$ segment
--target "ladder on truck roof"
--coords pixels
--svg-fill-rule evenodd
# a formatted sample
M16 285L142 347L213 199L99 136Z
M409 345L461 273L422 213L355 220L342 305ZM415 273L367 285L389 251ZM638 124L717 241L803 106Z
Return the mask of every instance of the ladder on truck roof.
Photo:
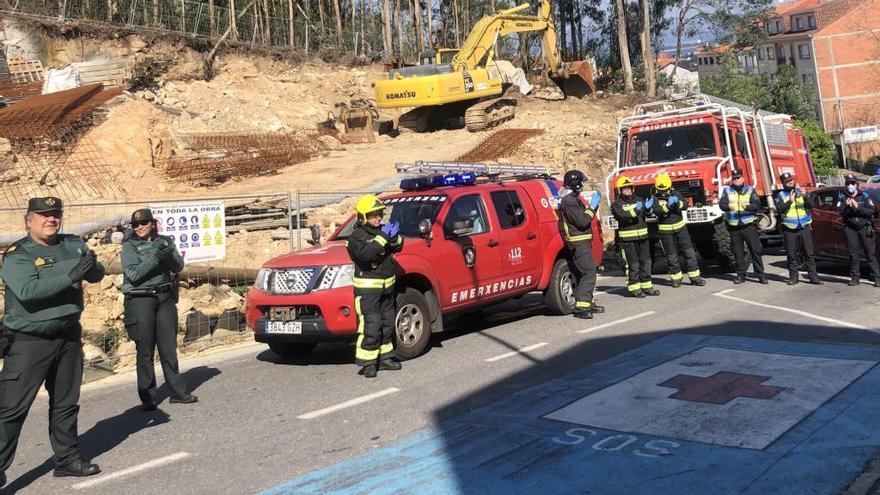
M471 163L448 161L417 161L413 163L396 163L396 169L397 173L420 174L441 174L464 173L473 173L478 176L497 178L503 176L507 176L519 178L536 177L548 177L557 172L550 167L533 164L528 165Z

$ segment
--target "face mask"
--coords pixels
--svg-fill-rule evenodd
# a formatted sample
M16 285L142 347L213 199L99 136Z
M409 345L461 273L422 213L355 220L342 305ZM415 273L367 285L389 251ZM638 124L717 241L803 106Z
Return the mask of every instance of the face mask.
M856 185L852 184L848 185L846 187L847 192L851 194L856 192Z

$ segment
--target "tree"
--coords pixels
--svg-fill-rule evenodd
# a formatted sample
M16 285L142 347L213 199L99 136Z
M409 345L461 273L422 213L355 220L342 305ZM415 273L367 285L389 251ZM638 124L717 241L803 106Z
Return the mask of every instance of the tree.
M836 165L837 153L832 138L829 134L819 127L817 123L811 119L797 119L794 124L803 131L806 138L809 151L813 164L814 169L818 175L835 175L837 166Z
M621 62L624 73L624 84L625 92L630 93L634 91L632 71L629 55L629 48L627 40L626 11L623 0L615 0L617 19L618 41Z
M651 45L651 27L650 4L649 0L640 0L642 21L641 42L642 54L646 89L646 93L648 97L652 98L656 96L656 83L653 51Z
M811 120L814 114L813 103L814 95L811 87L801 84L796 70L792 65L784 64L778 68L770 88L772 101L771 105L772 111L792 115L801 120Z

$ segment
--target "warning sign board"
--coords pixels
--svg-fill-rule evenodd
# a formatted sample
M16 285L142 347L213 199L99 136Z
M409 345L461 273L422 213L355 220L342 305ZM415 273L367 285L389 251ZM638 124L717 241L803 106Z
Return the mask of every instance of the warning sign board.
M195 202L151 205L150 207L157 222L159 233L173 238L177 247L187 264L192 263L224 260L226 255L225 209L222 201L207 201L203 202Z

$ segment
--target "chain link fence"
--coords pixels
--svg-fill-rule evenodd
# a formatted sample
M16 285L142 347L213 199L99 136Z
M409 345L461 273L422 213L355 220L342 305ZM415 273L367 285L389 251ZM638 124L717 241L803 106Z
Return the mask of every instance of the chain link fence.
M108 271L100 283L84 284L85 308L81 318L88 376L93 379L133 365L135 361L135 345L126 334L124 324L124 296L121 290L123 282L121 254L123 236L130 227L131 214L137 209L165 205L202 204L221 201L224 211L221 243L226 244L223 260L187 263L180 277L178 308L178 344L181 352L192 352L223 343L252 338L246 330L244 314L244 296L252 284L260 267L274 257L310 247L314 239L322 243L353 213L356 200L364 194L381 194L383 187L370 191L293 191L244 196L184 198L65 204L61 232L82 236ZM26 208L0 208L0 246L6 246L25 235L23 218ZM182 251L179 230L174 240Z

